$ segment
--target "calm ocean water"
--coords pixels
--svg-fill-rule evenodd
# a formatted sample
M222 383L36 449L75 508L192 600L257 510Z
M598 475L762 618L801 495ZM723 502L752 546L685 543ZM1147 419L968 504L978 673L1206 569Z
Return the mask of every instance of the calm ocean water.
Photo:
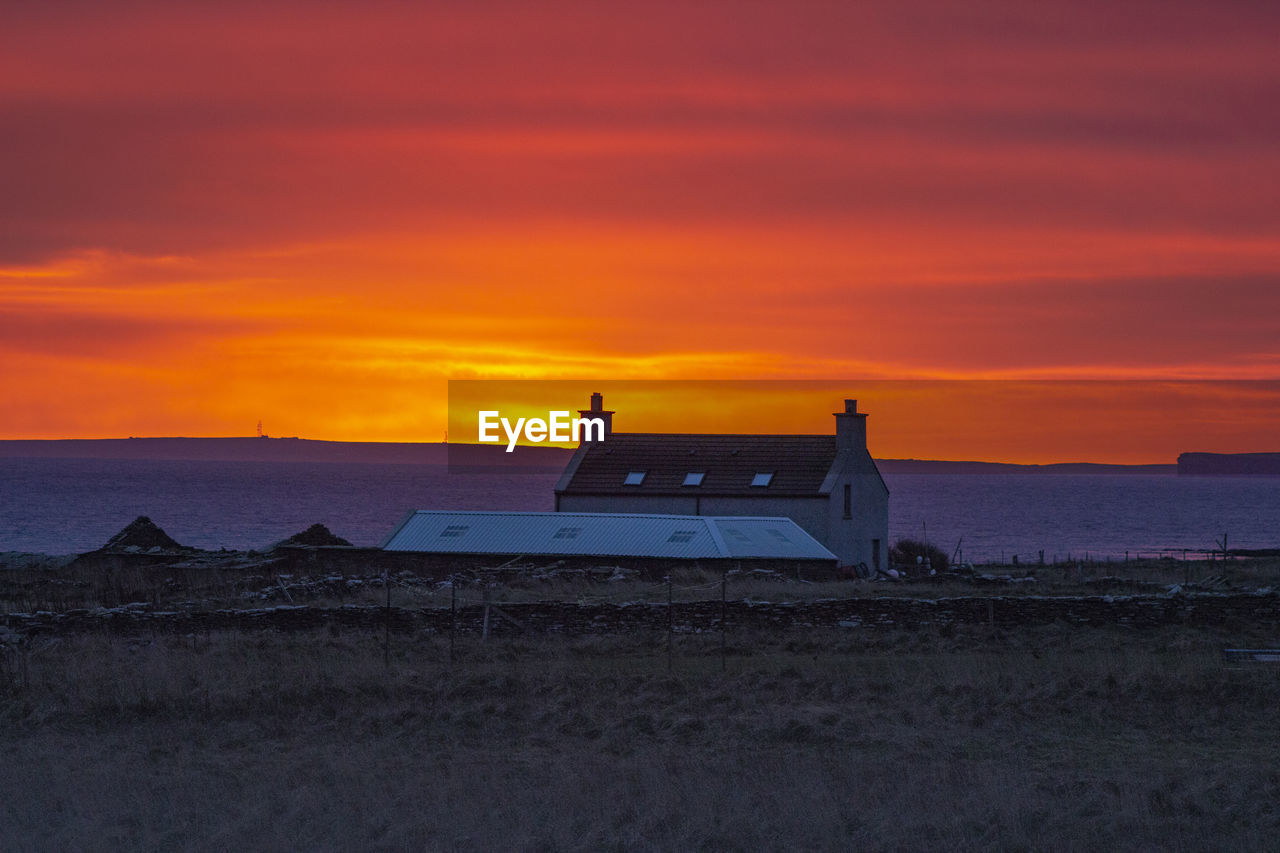
M450 474L441 466L372 464L162 461L0 458L0 551L72 553L98 548L137 515L148 515L179 543L205 548L262 548L320 522L357 545L376 545L409 509L484 509L551 510L555 474ZM1233 548L1280 547L1280 478L1211 478L1133 475L982 475L886 474L890 490L890 540L924 535L950 553L961 539L964 557L982 562L1018 554L1023 561L1033 561L1041 548L1049 559L1067 554L1121 557L1126 553L1211 549L1225 531Z

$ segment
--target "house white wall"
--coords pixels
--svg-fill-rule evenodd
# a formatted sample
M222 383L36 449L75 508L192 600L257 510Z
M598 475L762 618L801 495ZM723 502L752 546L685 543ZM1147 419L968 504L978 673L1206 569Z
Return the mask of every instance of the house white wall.
M826 527L825 536L813 535L839 557L842 565L866 564L872 570L887 567L888 535L888 490L868 453L864 450L859 454L845 451L838 456L824 489L829 495L824 507ZM846 515L845 487L849 489L849 511Z
M852 566L863 563L873 570L888 567L888 490L866 445L866 415L857 412L856 401L847 399L844 412L835 413L837 454L820 490L804 495L776 495L762 488L759 493L735 495L701 494L695 486L679 494L610 493L597 495L562 493L569 485L586 448L580 448L557 485L556 510L566 512L600 512L737 516L788 517L839 557L841 565ZM849 514L845 514L845 487L849 489ZM600 409L599 402L593 399L593 409Z

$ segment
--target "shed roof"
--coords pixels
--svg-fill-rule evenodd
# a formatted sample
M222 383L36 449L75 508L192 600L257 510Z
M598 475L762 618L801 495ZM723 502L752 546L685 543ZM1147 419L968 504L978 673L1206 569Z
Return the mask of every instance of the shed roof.
M585 445L576 466L556 490L563 494L664 494L820 496L823 483L837 456L837 443L834 435L771 435L614 433L605 441ZM699 486L685 485L688 473L705 473ZM628 473L645 471L645 475L639 484L627 484ZM757 474L772 474L767 486L753 485Z
M620 556L680 559L792 559L834 561L838 558L787 517L725 517L600 513L451 511L419 511L410 513L384 541L383 550L432 553L487 554L555 556Z

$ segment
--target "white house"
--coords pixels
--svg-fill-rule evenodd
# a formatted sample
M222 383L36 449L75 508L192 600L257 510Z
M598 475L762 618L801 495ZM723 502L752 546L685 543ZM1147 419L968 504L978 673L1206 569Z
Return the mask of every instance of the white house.
M864 564L872 570L886 567L888 540L888 489L867 447L866 414L858 413L856 400L845 400L844 411L835 413L835 435L787 435L620 433L612 431L613 412L604 410L602 396L597 393L580 416L604 419L606 432L602 440L582 442L555 486L555 509L560 512L671 514L701 516L789 517L839 558L841 566Z

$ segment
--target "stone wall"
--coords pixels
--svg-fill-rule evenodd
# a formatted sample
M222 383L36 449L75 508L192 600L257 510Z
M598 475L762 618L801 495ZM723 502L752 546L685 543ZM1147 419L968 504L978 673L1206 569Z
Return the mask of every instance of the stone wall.
M1196 626L1229 624L1236 621L1263 624L1280 620L1280 595L1268 591L1255 593L1058 597L962 597L937 599L867 598L785 603L729 601L676 602L669 613L666 603L582 604L571 602L541 602L493 605L509 618L490 613L490 632L499 635L524 632L581 635L637 631L666 631L669 624L680 633L719 630L723 605L726 627L782 630L810 628L898 628L987 623L1002 627L1059 622L1082 625L1122 625L1137 628L1182 624ZM7 634L30 635L96 632L130 635L153 632L188 633L221 630L301 630L329 627L378 630L389 623L394 632L418 631L479 633L484 623L484 605L424 609L351 605L333 608L290 606L243 610L181 611L157 610L140 603L116 608L59 612L11 613L0 618Z

